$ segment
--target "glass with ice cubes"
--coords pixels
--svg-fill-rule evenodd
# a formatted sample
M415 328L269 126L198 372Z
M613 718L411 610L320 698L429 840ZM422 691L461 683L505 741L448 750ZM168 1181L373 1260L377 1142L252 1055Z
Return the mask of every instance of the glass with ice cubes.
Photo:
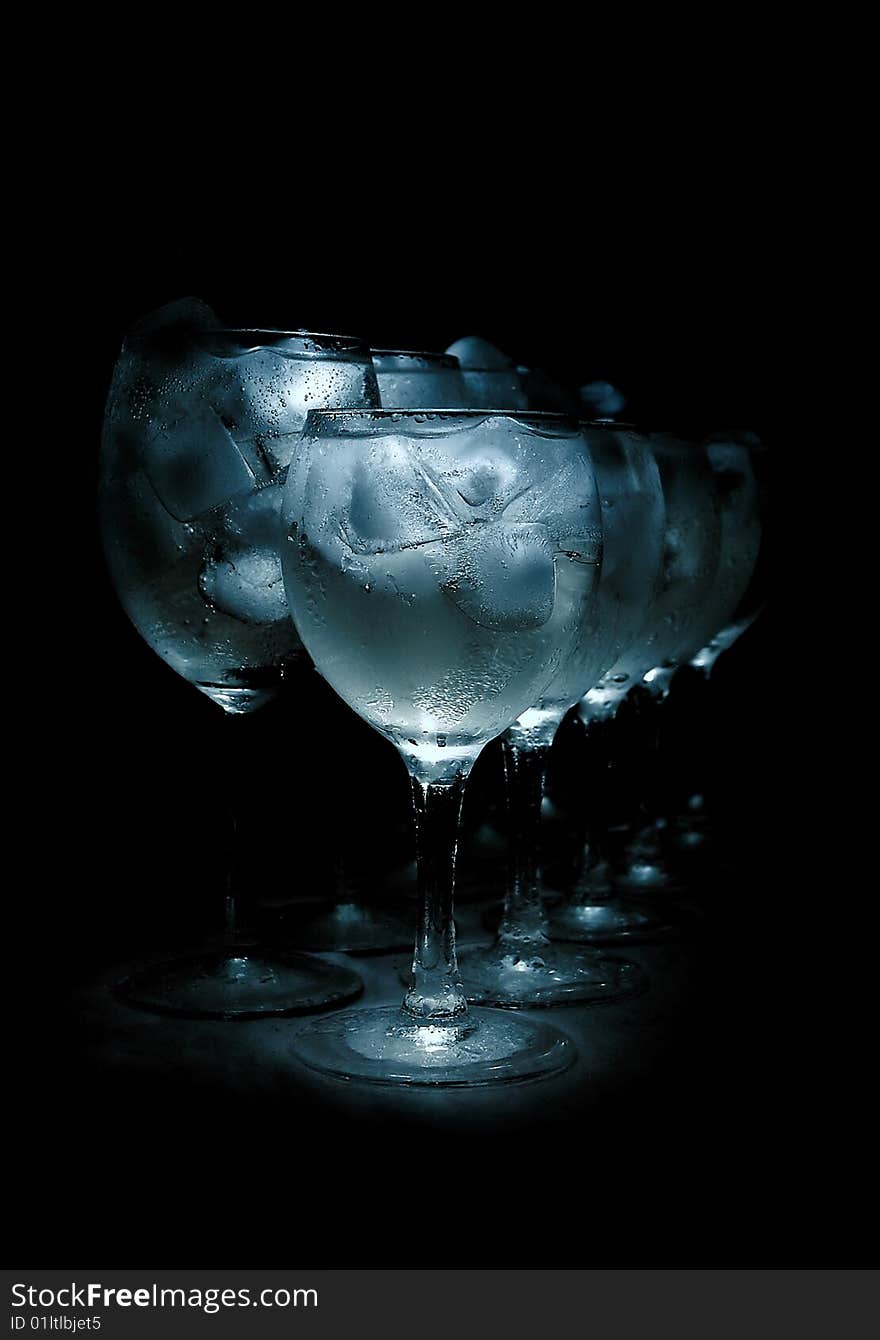
M745 432L716 432L706 440L706 452L715 477L721 501L721 553L709 621L712 636L690 659L690 665L709 678L718 659L751 626L763 607L765 593L762 583L764 572L760 559L765 541L767 503L764 448L756 434Z
M719 658L751 625L763 607L766 552L766 493L764 476L765 454L759 439L750 431L714 432L704 444L719 502L721 532L719 562L703 615L680 662L680 668L666 667L650 673L653 691L663 693L676 672L680 705L687 701L690 714L701 714L708 702L708 681ZM703 766L692 752L682 757L677 796L670 797L663 829L667 848L688 855L707 851L712 831L704 801ZM651 880L669 884L674 878L674 870L663 871L661 844L652 842L656 855L649 865ZM672 732L672 703L661 705L660 735ZM646 869L642 868L640 883L644 883Z
M310 415L285 488L283 566L288 601L299 633L318 670L349 705L398 748L412 779L418 848L420 913L409 989L401 1007L340 1015L299 1032L294 1047L299 1058L322 1071L384 1083L466 1085L522 1079L558 1070L572 1059L572 1046L558 1031L512 1015L468 1007L456 964L452 910L455 853L464 782L482 748L531 705L577 646L595 599L602 549L601 511L588 448L578 424L554 413L392 410L319 411Z
M119 598L141 636L162 659L221 708L227 721L246 716L278 694L284 677L303 652L288 614L279 554L282 487L308 411L321 405L377 406L378 390L368 349L357 339L311 332L224 328L210 308L196 300L182 300L144 318L126 338L115 368L105 416L100 477L100 521L108 567ZM306 957L269 955L256 948L242 921L241 892L226 891L226 934L222 949L136 973L125 982L123 992L134 1004L166 1013L231 1018L298 1012L353 998L362 986L355 974ZM240 729L227 726L226 754L241 748Z
M288 617L279 557L279 514L282 485L308 409L331 405L378 405L378 392L368 352L357 339L300 332L219 329L212 312L177 303L136 329L126 340L116 366L105 419L101 483L102 528L106 555L116 590L131 620L154 651L180 674L229 713L249 712L269 700L302 650Z
M659 470L647 438L608 425L584 425L599 488L604 539L604 555L596 605L581 631L574 653L561 663L552 681L503 737L510 832L509 876L500 925L492 946L468 946L459 961L469 1000L511 1006L582 1004L622 999L637 993L646 985L643 972L630 960L568 945L551 944L551 925L543 901L538 857L541 811L547 766L554 737L564 717L635 637L660 586L665 511ZM592 929L619 929L619 909L609 902L583 916Z
M633 688L659 698L665 694L676 668L703 644L719 610L718 592L728 584L720 577L722 557L721 493L704 446L666 433L653 433L650 441L662 481L666 513L660 586L638 636L583 699L579 711L585 722L610 718ZM618 890L627 894L676 889L678 877L663 864L661 828L644 814L647 798L643 794L632 840L613 879ZM644 712L651 744L642 769L647 772L655 751L656 713Z

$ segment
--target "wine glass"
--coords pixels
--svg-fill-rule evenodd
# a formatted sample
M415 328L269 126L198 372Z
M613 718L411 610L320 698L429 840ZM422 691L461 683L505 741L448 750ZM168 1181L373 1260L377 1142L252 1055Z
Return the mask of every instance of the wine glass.
M765 475L765 447L754 433L719 433L708 438L706 446L707 455L718 480L722 497L722 578L719 582L718 601L726 612L724 623L687 663L709 680L720 656L744 634L762 611L765 599L763 562L767 520L767 489Z
M634 994L646 984L642 971L631 962L567 944L552 944L537 865L538 839L548 757L556 731L566 714L636 636L659 587L665 512L659 470L649 442L639 434L608 424L582 424L598 481L604 549L597 605L589 611L576 644L540 697L503 736L508 791L511 844L510 876L499 929L491 947L466 947L458 957L469 1000L509 1006L570 1004L619 999ZM612 924L619 910L608 905L592 911L592 921Z
M706 441L706 452L715 476L721 507L721 557L705 625L712 635L677 671L665 712L670 717L676 707L675 719L667 722L666 735L682 736L675 728L681 719L687 722L694 748L678 752L677 810L666 820L672 843L681 851L692 852L704 847L709 836L700 763L711 746L706 737L709 682L719 657L744 634L764 607L767 506L764 448L755 434L739 431L713 433Z
M120 601L141 636L162 659L223 711L222 755L231 779L243 772L241 723L275 696L303 652L288 615L278 549L282 485L310 404L374 405L379 399L368 350L356 339L302 332L223 329L212 311L197 300L182 300L146 317L127 336L114 371L104 423L100 483L100 525L109 572ZM357 974L302 955L267 954L254 945L241 888L232 884L233 861L225 897L225 933L222 947L134 972L118 989L131 1004L169 1014L232 1019L298 1012L352 999L362 988Z
M319 671L348 704L397 748L410 774L415 811L420 911L409 987L401 1007L348 1012L299 1031L293 1049L300 1059L323 1072L382 1083L468 1085L520 1080L560 1069L573 1059L572 1043L554 1029L507 1013L469 1009L456 963L453 906L454 866L465 780L482 748L533 702L578 643L595 594L601 553L601 519L590 455L577 423L556 415L509 411L338 410L311 413L285 488L283 566L289 605L301 637Z
M347 886L344 858L341 849L337 853L334 870L336 890L332 903L315 908L307 904L296 904L285 913L283 925L297 945L307 949L370 953L407 946L411 939L411 927L394 905L356 898ZM468 394L457 359L452 355L425 351L373 349L371 355L377 381L381 406L395 408L459 408L468 406Z
M666 509L662 585L640 635L583 700L579 710L584 722L606 719L634 687L645 699L662 697L678 665L702 643L714 617L722 552L722 514L721 497L709 457L702 446L665 433L650 436L661 477ZM642 795L632 824L634 835L613 878L617 890L640 894L662 889L671 893L680 886L676 875L664 867L660 845L660 829L648 813L653 797ZM650 741L641 761L649 791L657 760L656 743L657 717L649 701L642 713L642 730Z

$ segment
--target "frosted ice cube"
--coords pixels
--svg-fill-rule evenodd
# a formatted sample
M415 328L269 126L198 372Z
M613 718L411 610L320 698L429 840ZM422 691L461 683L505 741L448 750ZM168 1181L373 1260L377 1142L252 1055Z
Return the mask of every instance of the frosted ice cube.
M579 397L584 407L591 417L600 417L613 416L620 413L626 404L625 399L621 392L610 383L603 381L595 381L582 386L579 391Z
M246 543L258 547L278 545L280 541L282 486L277 482L245 497L231 501L224 510L223 517L224 531Z
M206 600L214 607L248 624L268 624L285 619L288 613L279 553L282 491L281 486L271 485L245 498L234 500L224 509L222 523L206 556L199 577L199 587Z
M389 436L380 440L367 458L356 460L352 473L350 502L347 515L342 517L341 526L352 551L359 553L394 552L404 548L422 545L459 529L459 522L438 482L412 452L405 438Z
M145 435L142 448L145 471L156 493L171 515L182 521L192 520L237 494L254 488L255 477L230 433L210 405L196 401L185 408L179 407L179 418L158 424L150 435Z
M433 471L448 503L463 523L472 523L475 519L488 520L497 519L511 500L526 484L520 479L522 451L515 427L503 420L489 422L481 421L474 426L466 425L449 444L441 444L435 455L427 447L424 454L431 459Z
M478 336L468 336L460 339L449 346L444 352L458 358L461 368L485 370L495 369L500 370L514 368L513 360L490 342Z
M199 590L212 607L247 624L264 625L282 621L289 617L280 562L277 549L244 548L228 551L220 547L205 562L199 575Z
M476 526L439 544L430 545L423 553L441 588L457 607L477 624L493 630L524 631L542 626L552 615L556 588L555 547L545 527L538 524L513 524L497 521Z
M461 499L472 509L502 510L515 490L518 474L516 464L499 453L491 455L483 453L470 465L464 464L455 484L456 491Z
M227 359L217 366L209 397L234 436L259 479L263 468L271 478L288 467L309 411L313 409L364 405L372 402L365 379L369 372L360 363L303 357L300 340L289 349L283 341L238 352L236 359Z
M517 492L504 512L504 521L541 522L557 546L575 560L590 564L598 564L602 555L601 514L597 491L590 474L579 459L569 457L561 467L554 464L551 453L542 458L532 457L530 473L522 475L527 484Z

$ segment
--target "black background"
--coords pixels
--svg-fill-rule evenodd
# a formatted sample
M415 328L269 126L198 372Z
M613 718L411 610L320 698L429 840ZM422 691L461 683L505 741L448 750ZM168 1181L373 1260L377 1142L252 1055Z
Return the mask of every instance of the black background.
M775 703L767 684L775 653L767 614L721 673L712 726L726 760L718 796L727 833L738 833L740 893L711 924L693 1005L665 1067L613 1102L592 1131L573 1113L549 1142L522 1128L477 1141L406 1125L317 1128L296 1111L258 1110L241 1096L111 1082L85 1065L69 992L102 966L147 948L198 936L222 865L218 791L241 793L268 837L261 873L300 892L327 886L327 848L342 837L353 856L379 846L403 858L408 851L406 776L391 752L312 675L297 696L255 718L258 766L239 771L217 754L215 711L146 648L119 609L102 565L93 514L98 446L107 383L124 331L139 314L185 293L204 297L230 324L302 327L362 334L374 345L438 348L474 332L576 384L602 378L621 386L637 421L695 432L724 425L753 428L778 452L786 450L775 422L780 340L774 229L752 197L696 174L687 186L660 181L581 194L582 176L561 189L504 181L431 189L397 181L311 189L295 201L250 200L177 210L172 201L89 211L54 247L76 313L70 423L52 448L53 490L37 609L38 657L25 657L36 696L27 761L17 774L25 819L12 847L23 856L12 902L21 919L12 989L10 1151L20 1232L17 1255L42 1265L95 1259L109 1265L277 1264L534 1265L853 1265L862 1240L836 1213L834 1178L788 1097L787 1065L804 1078L787 1037L788 974L767 931L780 903L793 897L771 856L778 809L771 785ZM482 1217L479 1235L436 1239L430 1230L431 1196L462 1197L500 1210Z

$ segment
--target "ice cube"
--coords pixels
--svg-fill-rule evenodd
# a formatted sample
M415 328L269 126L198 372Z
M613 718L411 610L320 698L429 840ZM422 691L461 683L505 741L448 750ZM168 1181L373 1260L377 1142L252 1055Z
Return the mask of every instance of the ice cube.
M541 522L556 546L578 561L590 564L599 564L602 554L602 533L600 504L594 478L582 458L568 455L561 466L554 463L552 452L544 456L533 455L521 475L524 485L514 496L504 512L505 522Z
M482 458L475 461L471 467L465 469L456 484L456 490L463 501L472 509L496 506L501 510L512 489L517 476L515 465L501 456L491 459Z
M621 392L610 383L603 381L595 381L582 386L579 391L579 397L585 409L590 417L609 417L620 413L626 404L625 399Z
M253 489L255 477L230 433L210 406L196 399L184 408L178 407L179 418L154 425L153 431L144 436L142 450L146 473L156 493L171 515L182 521L192 520L238 494Z
M199 588L203 596L212 607L246 624L265 625L282 621L289 617L279 556L276 548L260 548L246 547L230 550L218 546L204 562L199 577Z
M478 439L473 449L467 449L456 456L453 464L439 474L439 479L459 517L465 522L497 519L523 485L520 480L519 466L515 456L506 452L502 446L491 445Z
M231 501L223 511L221 525L217 530L200 572L199 587L206 600L214 607L248 624L268 624L285 619L288 613L279 554L282 492L280 485L270 485L247 497Z
M444 351L458 359L462 369L493 370L513 369L514 365L513 360L490 342L478 336L469 336L458 340Z
M240 349L237 358L217 364L209 399L231 431L259 479L263 467L272 478L288 466L296 448L308 412L313 409L340 407L360 407L373 402L365 378L373 375L360 363L302 357L301 339L289 347L282 341L245 350Z
M379 440L367 458L355 461L352 476L350 505L340 524L351 548L356 553L394 552L404 548L422 545L459 529L459 522L437 480L411 450L404 437L389 436Z
M223 530L244 543L259 547L278 545L280 541L282 486L279 481L245 497L232 500L223 511Z
M424 556L445 594L476 624L493 630L524 631L541 627L552 615L556 588L555 547L545 527L539 524L513 524L497 521L479 525L423 550Z
M526 409L529 403L525 389L512 359L487 340L476 336L468 336L452 344L445 352L459 358L467 394L467 405L473 408Z

